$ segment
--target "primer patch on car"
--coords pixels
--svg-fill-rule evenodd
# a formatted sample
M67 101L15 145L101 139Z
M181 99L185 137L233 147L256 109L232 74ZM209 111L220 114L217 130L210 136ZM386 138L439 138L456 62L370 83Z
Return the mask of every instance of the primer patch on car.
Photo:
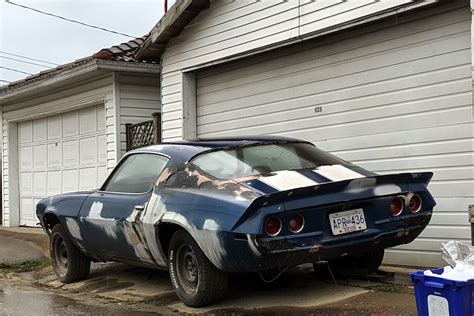
M360 178L364 178L365 176L346 167L341 165L329 165L325 166L320 166L318 169L312 170L316 173L332 181L341 181Z
M91 219L103 219L101 215L101 214L103 207L103 203L99 201L94 201L90 208L90 211L87 217Z
M290 190L292 189L310 186L318 185L318 183L296 171L279 171L274 173L274 175L261 177L258 180L280 191Z

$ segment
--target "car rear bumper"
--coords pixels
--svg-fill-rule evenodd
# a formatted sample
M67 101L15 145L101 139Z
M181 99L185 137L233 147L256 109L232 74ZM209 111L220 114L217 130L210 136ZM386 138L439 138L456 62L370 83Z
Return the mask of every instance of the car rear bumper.
M217 267L228 272L252 272L268 270L286 266L294 266L299 264L338 259L342 257L366 253L372 250L383 249L411 242L420 234L430 221L432 212L426 212L400 221L385 223L376 229L372 228L366 231L338 236L328 236L319 232L288 238L259 238L249 235L235 235L231 233L221 233L220 240L221 246L226 250L224 255L219 257L218 262L212 260Z

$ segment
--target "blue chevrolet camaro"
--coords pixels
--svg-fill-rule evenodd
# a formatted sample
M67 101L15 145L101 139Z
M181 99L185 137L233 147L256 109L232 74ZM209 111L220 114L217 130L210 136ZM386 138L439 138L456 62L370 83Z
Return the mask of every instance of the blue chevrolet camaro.
M37 214L42 226L50 237L52 262L55 272L63 282L73 282L88 277L91 261L114 261L156 268L169 269L171 280L180 299L189 306L203 306L218 301L225 291L228 272L258 272L262 276L304 263L330 262L337 266L357 263L367 270L376 271L382 262L384 249L413 241L429 223L435 203L427 188L432 172L378 175L334 156L305 141L278 137L252 137L174 142L152 146L127 152L100 189L88 192L67 193L44 199L37 204Z

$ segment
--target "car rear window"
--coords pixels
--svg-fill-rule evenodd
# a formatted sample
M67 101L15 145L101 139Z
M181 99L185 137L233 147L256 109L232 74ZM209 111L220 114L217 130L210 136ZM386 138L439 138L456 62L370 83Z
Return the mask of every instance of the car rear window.
M323 165L344 164L348 163L308 143L283 143L281 144L270 144L249 146L211 152L202 154L194 158L191 162L193 164L212 176L221 179L230 179L285 170L296 170L312 168L316 168Z

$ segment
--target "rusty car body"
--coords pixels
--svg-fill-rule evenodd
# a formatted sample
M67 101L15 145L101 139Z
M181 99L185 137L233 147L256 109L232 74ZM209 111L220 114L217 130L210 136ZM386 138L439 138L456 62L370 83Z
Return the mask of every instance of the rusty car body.
M47 198L37 204L37 214L43 228L51 237L51 253L55 270L63 282L71 282L87 277L90 261L115 261L156 268L169 268L172 282L180 299L189 306L201 306L215 302L224 292L227 273L279 271L288 266L325 261L333 262L377 253L375 268L380 265L384 249L413 241L429 223L436 202L426 188L432 176L430 172L378 175L333 156L302 140L278 137L248 137L207 140L183 141L152 146L128 152L122 159L100 189L88 192L69 193Z

